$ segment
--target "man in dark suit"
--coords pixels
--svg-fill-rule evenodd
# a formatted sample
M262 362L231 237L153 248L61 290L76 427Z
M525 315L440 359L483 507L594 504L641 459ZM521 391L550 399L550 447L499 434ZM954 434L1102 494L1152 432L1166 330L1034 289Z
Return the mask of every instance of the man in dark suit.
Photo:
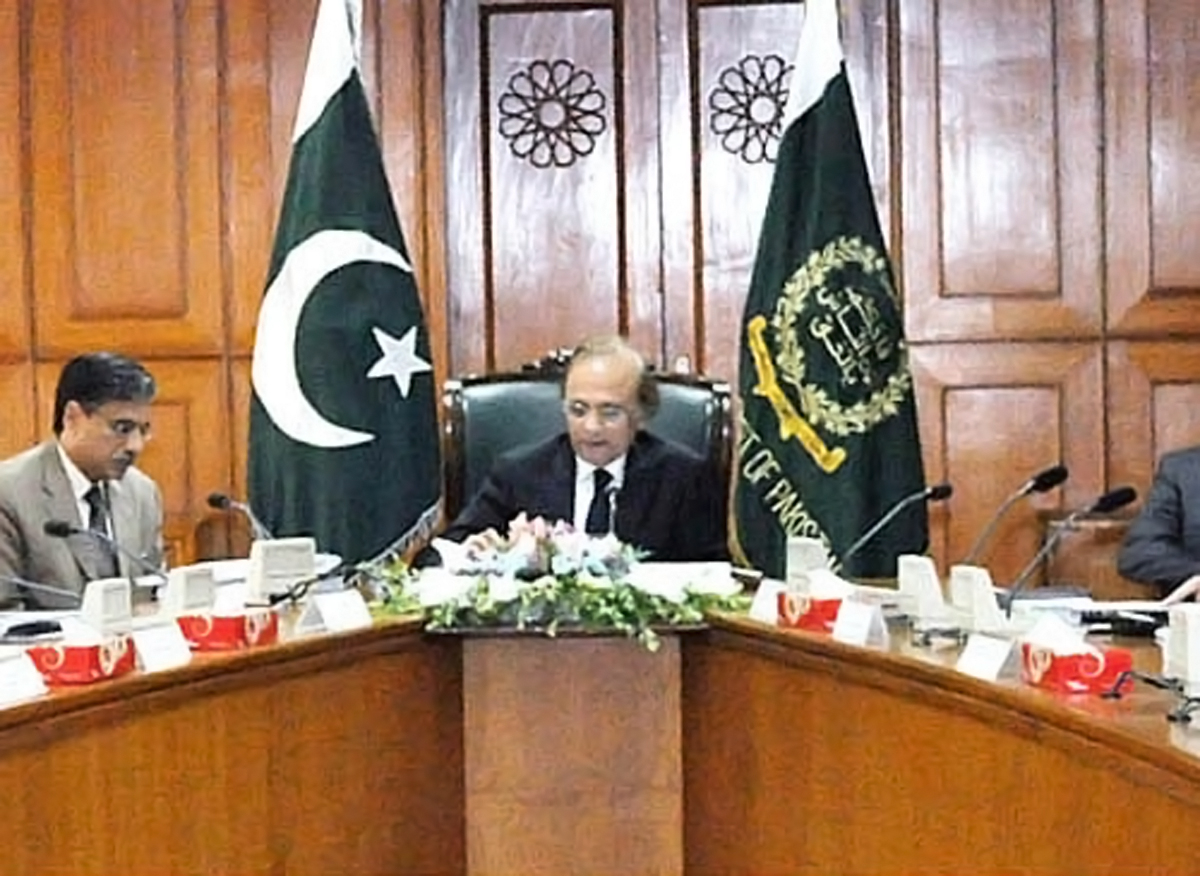
M621 540L646 551L649 559L673 561L727 559L726 500L718 477L702 458L683 447L658 438L640 429L657 407L657 387L640 355L621 338L607 337L588 341L575 350L567 369L563 390L567 431L541 443L517 449L500 457L478 492L444 534L444 538L492 540L519 513L572 523L576 529L599 535L612 531Z
M1200 588L1200 446L1164 454L1161 460L1148 498L1139 515L1133 520L1118 555L1118 570L1124 577L1156 586L1173 603L1194 595Z
M108 353L90 353L72 359L62 370L56 390L53 427L55 437L0 463L0 606L34 608L71 608L77 600L21 586L13 577L81 594L88 580L142 573L100 537L78 534L62 538L47 535L44 525L51 520L62 521L75 528L92 530L118 543L156 568L162 560L162 499L157 485L133 465L149 436L150 406L155 394L155 381L142 365L126 357Z

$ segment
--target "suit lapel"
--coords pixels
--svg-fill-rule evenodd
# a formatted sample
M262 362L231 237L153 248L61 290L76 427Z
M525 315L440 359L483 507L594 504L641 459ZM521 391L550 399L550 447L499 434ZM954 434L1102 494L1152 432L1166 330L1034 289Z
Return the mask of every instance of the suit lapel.
M133 499L133 488L124 481L108 481L109 513L113 515L113 538L118 544L126 547L130 550L143 551L145 546L138 527L138 511L137 504ZM116 563L121 571L121 575L136 576L143 570L129 568L133 560L123 556L119 550L116 554ZM150 563L152 559L143 552L138 555Z
M112 519L112 535L116 543L132 547L137 544L137 523L136 510L129 486L123 482L109 482L109 508ZM118 567L122 575L134 575L138 572L129 568L131 562L117 550Z
M568 439L563 436L551 461L549 476L546 482L550 489L546 499L549 510L548 519L552 521L559 520L570 522L574 519L574 497L576 469L574 452Z
M69 479L58 455L57 445L49 441L42 456L42 487L48 512L47 520L55 519L69 522L75 526L86 528L86 522L81 519ZM63 539L66 547L87 580L92 580L100 576L100 570L103 558L100 545L94 539L84 535L74 535Z
M649 493L653 486L653 479L646 476L645 471L653 462L653 452L646 447L640 431L628 451L622 486L617 496L614 530L620 538L625 539L632 533L641 531L645 524L643 518L649 506Z

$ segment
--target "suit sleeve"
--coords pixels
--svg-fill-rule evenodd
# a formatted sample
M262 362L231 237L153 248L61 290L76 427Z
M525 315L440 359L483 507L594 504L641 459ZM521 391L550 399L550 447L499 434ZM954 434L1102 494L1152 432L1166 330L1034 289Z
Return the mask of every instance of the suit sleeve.
M0 501L0 576L19 577L23 570L22 555L23 551L21 531L12 509L6 501ZM23 607L23 602L16 586L7 580L0 580L0 610Z
M147 561L156 568L161 569L165 567L166 551L163 532L163 524L164 518L162 494L156 482L151 482L152 498L150 505L150 514L147 524L150 540L150 544L146 557Z
M1187 552L1183 545L1184 508L1185 496L1181 485L1165 465L1160 465L1147 500L1140 514L1134 519L1118 554L1118 571L1124 577L1158 587L1165 593L1193 575L1200 573L1200 560Z
M727 525L727 509L725 495L719 476L708 464L696 464L691 467L690 478L685 479L674 527L673 541L676 546L677 559L684 561L713 561L729 559Z
M511 479L506 467L497 466L485 479L481 488L442 534L443 538L454 541L461 541L471 535L493 529L503 533L517 513Z

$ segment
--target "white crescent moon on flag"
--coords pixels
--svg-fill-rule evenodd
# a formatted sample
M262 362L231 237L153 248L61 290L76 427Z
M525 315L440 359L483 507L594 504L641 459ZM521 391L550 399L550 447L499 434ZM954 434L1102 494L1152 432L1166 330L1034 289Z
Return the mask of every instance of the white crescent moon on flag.
M353 446L374 440L374 434L341 426L326 419L305 396L296 368L295 345L301 312L309 297L324 278L344 266L357 262L372 262L389 265L411 273L411 266L397 250L361 231L329 229L314 233L287 253L280 270L265 293L260 309L252 362L252 383L259 399L268 415L277 427L295 441L322 448L337 448Z

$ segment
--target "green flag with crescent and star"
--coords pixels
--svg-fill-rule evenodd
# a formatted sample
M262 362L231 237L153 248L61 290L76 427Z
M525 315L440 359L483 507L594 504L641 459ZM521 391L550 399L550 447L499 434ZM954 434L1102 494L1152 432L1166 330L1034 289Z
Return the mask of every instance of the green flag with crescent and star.
M250 504L274 536L313 535L319 548L356 563L402 547L431 528L440 508L440 456L429 340L410 260L393 204L359 71L360 6L352 0L320 0L294 131L292 153L253 352L248 475Z
M820 538L835 561L893 505L925 487L911 374L908 364L900 306L873 199L839 38L836 0L807 0L774 173L742 324L739 382L742 410L734 504L736 547L746 561L773 577L783 577L788 536ZM893 576L898 554L924 552L929 538L924 501L911 504L846 563L842 573L855 577Z

